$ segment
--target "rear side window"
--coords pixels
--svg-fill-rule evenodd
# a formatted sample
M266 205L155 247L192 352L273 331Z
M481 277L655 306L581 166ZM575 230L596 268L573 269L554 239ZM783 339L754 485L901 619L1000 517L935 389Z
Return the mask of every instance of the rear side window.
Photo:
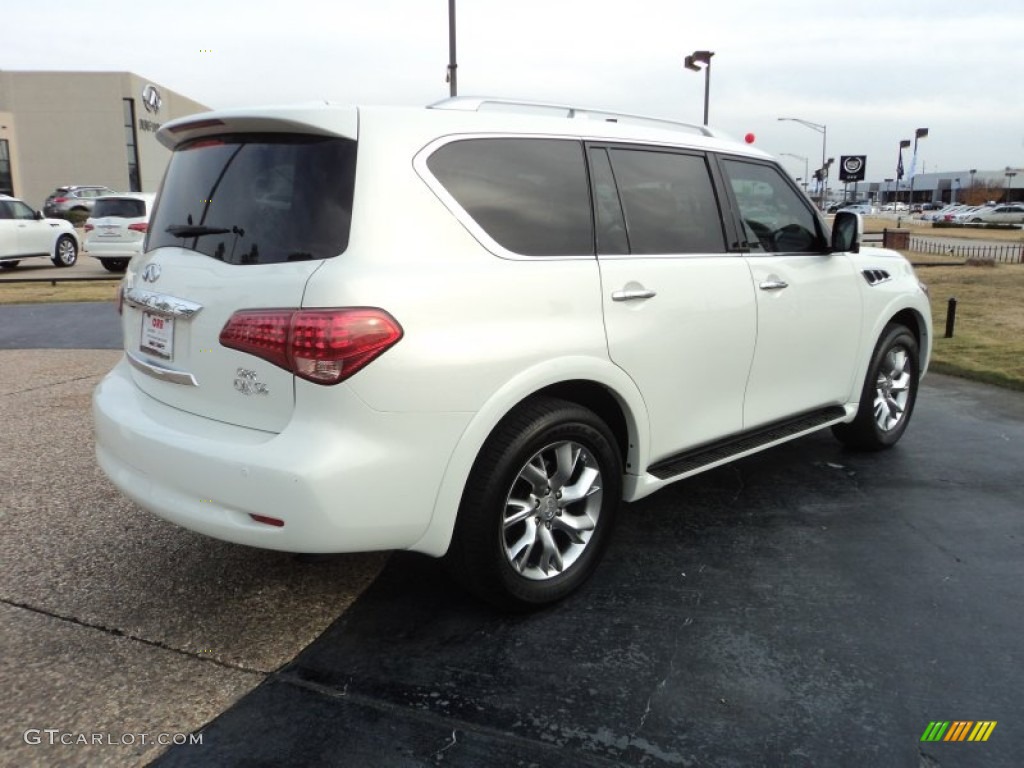
M594 251L589 194L582 145L579 141L551 139L487 138L455 141L438 148L427 160L428 169L482 230L504 248L515 253L533 256L593 255Z
M198 139L178 147L172 155L161 189L161 197L150 226L146 250L179 245L231 264L261 264L329 258L342 253L348 245L355 175L356 143L347 139L288 134L243 134Z
M626 222L631 254L721 253L725 251L725 241L722 222L707 162L704 156L652 150L611 149L609 153Z
M101 199L96 202L92 214L93 218L115 217L122 218L143 218L147 215L145 201L133 198L117 198L115 199Z

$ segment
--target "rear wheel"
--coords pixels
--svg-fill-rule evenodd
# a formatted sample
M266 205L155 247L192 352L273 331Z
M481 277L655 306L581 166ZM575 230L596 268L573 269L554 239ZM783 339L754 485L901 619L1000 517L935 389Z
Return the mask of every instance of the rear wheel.
M108 271L116 273L124 272L129 262L129 259L122 259L105 259L101 260L103 267Z
M54 255L52 260L55 266L62 267L71 267L77 262L78 248L74 238L69 235L62 235L56 243Z
M622 466L613 435L593 412L563 400L544 398L530 401L514 409L495 429L478 456L464 491L452 543L444 561L452 575L474 594L502 608L522 610L545 605L561 599L580 586L593 573L607 543L621 494Z
M916 399L919 377L919 353L917 341L909 329L899 324L891 324L885 328L875 348L862 391L858 412L853 422L833 426L833 432L840 441L850 447L862 450L879 450L891 447L900 439L910 420Z
M10 270L15 268L19 265L20 261L18 260L8 261L0 262L0 268Z

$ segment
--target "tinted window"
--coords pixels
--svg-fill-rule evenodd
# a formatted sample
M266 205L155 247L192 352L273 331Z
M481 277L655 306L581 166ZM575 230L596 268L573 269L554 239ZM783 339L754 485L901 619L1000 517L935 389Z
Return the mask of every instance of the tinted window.
M9 202L13 212L13 218L23 220L35 220L35 213L28 205L21 201L15 200Z
M725 252L725 241L721 219L707 163L703 156L660 151L611 149L610 156L625 216L631 252L635 254L699 253Z
M780 170L772 166L729 159L722 162L737 202L745 231L747 248L769 252L822 252L827 248L823 234L819 228L818 221L804 198L787 183Z
M96 202L92 214L93 218L113 217L126 218L142 218L146 216L146 203L142 200L131 198L118 198L114 199L101 199Z
M248 134L199 139L174 150L161 189L161 197L149 229L147 250L167 246L182 246L232 264L260 264L334 257L348 246L355 172L356 143L346 139L281 134L267 135Z
M588 189L581 143L575 141L546 139L501 139L464 140L450 143L435 151L427 161L429 169L445 188L487 234L503 247L516 253L539 256L593 254L593 240Z

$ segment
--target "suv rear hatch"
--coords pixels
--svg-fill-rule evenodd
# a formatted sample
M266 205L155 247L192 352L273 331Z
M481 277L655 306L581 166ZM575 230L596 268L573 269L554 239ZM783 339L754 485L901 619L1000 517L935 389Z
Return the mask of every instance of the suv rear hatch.
M95 204L91 215L85 226L86 236L86 249L91 250L101 250L105 246L113 246L127 251L134 245L140 248L146 234L148 215L148 205L147 200L135 197L120 197L106 196L98 199Z
M292 119L232 115L225 118L172 122L161 131L160 139L175 146L149 226L145 253L133 263L124 283L123 326L126 351L137 387L163 403L197 415L235 425L276 432L286 425L294 408L294 377L292 372L256 356L221 345L220 333L236 311L257 309L298 309L308 280L326 259L336 257L347 248L353 194L356 151L356 111L326 109L334 131L304 124ZM276 330L268 325L258 343Z

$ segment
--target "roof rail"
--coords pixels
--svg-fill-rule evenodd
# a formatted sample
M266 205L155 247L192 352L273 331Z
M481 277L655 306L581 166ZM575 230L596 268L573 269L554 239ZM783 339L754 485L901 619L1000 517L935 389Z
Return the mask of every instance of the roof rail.
M597 119L608 122L616 122L647 123L653 126L675 129L683 129L709 137L715 137L716 133L707 126L662 118L593 108L501 98L479 97L450 97L449 98L429 105L428 108L461 111L486 111L489 106L512 111L546 110L563 113L562 116L571 119Z

